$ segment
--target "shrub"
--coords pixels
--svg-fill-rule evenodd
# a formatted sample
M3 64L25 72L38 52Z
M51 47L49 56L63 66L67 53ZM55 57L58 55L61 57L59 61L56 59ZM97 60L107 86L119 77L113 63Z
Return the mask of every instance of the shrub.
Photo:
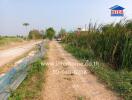
M31 30L29 33L28 38L31 39L42 39L43 37L43 35L37 30Z

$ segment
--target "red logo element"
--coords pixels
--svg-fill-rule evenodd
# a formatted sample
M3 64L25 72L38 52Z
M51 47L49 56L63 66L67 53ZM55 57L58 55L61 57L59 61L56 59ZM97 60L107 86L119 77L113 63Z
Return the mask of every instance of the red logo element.
M123 14L124 13L123 10L112 10L112 14Z

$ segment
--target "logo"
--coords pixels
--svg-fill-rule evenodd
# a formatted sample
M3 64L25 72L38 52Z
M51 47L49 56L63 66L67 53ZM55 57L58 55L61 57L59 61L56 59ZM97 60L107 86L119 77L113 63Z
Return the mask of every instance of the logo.
M120 6L116 5L110 8L111 10L111 16L124 16L124 9L126 9Z

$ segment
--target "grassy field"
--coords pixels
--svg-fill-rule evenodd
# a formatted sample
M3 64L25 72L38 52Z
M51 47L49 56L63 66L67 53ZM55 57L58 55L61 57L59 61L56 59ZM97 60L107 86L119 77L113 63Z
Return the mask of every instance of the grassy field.
M12 44L13 43L22 42L25 41L21 38L13 37L0 37L0 47Z
M30 64L28 74L26 78L19 87L18 87L16 91L12 92L10 97L9 100L42 100L41 93L41 92L43 85L44 81L45 77L44 79L44 74L46 70L46 66L44 65L42 60L39 60L37 61L31 65Z

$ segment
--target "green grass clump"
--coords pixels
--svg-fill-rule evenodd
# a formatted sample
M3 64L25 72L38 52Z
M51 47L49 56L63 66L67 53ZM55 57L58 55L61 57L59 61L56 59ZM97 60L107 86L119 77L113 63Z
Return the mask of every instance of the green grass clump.
M41 94L41 92L44 80L44 74L46 70L46 66L42 63L42 60L39 60L29 66L28 74L26 78L22 83L17 89L17 90L10 94L12 95L9 97L9 100L40 100L42 99Z
M94 58L94 53L90 50L82 48L74 47L76 46L66 45L68 46L64 46L67 51L72 52L73 52L73 55L77 57L79 60L80 58L85 60L90 59L94 59L95 57Z

